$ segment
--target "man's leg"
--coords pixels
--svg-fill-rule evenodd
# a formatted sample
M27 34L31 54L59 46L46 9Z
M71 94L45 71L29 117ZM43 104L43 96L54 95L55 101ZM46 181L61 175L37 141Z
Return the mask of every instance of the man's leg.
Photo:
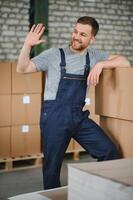
M49 102L45 102L43 107L42 108L41 112L40 125L42 137L43 149L44 156L43 175L44 189L48 189L53 188L60 187L60 172L65 152L67 148L71 138L71 134L68 134L68 129L70 121L69 117L70 109L66 109L66 106L62 107L63 106L59 102L47 101Z
M81 125L77 131L73 136L73 137L88 153L92 156L98 159L98 161L110 160L119 158L118 150L117 149L115 145L110 139L104 132L101 128L101 127L97 125L94 121L89 118L87 118L82 121Z
M50 122L45 123L41 130L42 130L42 136L43 150L44 156L43 171L43 175L44 189L49 189L53 188L60 187L60 174L61 166L63 161L64 155L70 141L71 137L67 135L63 128L60 126L56 126L56 123L52 124Z

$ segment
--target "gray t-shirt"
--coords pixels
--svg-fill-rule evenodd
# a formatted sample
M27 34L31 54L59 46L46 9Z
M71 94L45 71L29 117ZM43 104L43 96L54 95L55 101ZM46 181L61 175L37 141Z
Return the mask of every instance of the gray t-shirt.
M51 48L49 49L44 51L40 54L32 59L32 60L35 64L37 72L38 71L45 71L46 73L46 79L44 95L44 100L55 100L56 98L56 94L57 92L60 79L60 66L61 58L59 48ZM63 49L65 53L66 63L66 71L67 73L78 74L83 74L84 72L84 68L86 61L86 52L82 53L84 54L79 54L71 51L69 47L68 47L63 48ZM89 55L90 59L90 67L92 68L97 62L105 60L109 57L109 54L107 52L98 50L94 48L88 48Z

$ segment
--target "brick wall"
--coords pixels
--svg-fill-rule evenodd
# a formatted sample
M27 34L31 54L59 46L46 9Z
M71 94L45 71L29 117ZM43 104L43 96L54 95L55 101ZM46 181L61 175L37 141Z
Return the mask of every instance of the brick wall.
M60 0L49 0L49 40L50 46L59 46L68 44L70 36L70 34L73 29L73 24L77 19L79 17L84 15L88 15L96 18L100 25L100 30L97 36L97 39L95 45L98 49L103 49L115 54L121 54L127 56L129 60L133 62L133 4L133 0Z
M106 50L111 53L120 54L127 56L133 65L133 25L133 0L49 0L49 43L50 47L55 46L57 47L68 44L74 24L78 17L85 15L89 15L96 18L100 24L100 30L97 36L96 42L94 46L100 49ZM17 59L19 53L23 43L26 32L29 30L29 16L30 0L20 0L22 1L14 0L0 0L0 60L13 60Z
M20 47L21 48L24 41L24 38L26 33L29 29L29 1L31 0L20 0L22 1L14 0L0 0L0 60L3 61L16 60L20 51Z

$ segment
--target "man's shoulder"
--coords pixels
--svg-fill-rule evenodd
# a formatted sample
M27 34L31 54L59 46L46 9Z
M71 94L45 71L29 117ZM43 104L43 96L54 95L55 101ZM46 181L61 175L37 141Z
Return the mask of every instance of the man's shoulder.
M42 59L46 58L44 59L50 59L48 58L59 56L59 48L54 47L50 47L52 48L45 49L37 56L35 57L44 58Z
M103 52L103 50L98 49L94 47L89 47L88 50L89 53L94 53Z
M107 51L99 49L92 47L90 48L88 48L88 53L89 51L90 56L97 56L106 55L107 54L108 56L109 53Z
M91 60L93 64L100 61L108 59L109 55L109 52L105 51L106 50L102 50L95 48L88 48L89 56L90 56L90 60Z
M58 49L60 48L52 47L47 49L46 49L41 52L44 53L54 53L60 50Z

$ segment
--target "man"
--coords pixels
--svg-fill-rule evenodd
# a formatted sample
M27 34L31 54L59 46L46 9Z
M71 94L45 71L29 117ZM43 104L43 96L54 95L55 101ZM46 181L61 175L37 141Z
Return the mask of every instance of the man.
M17 68L17 72L23 73L27 73L41 71L46 71L46 81L44 97L44 103L41 112L40 126L42 135L44 159L43 173L44 183L44 188L47 189L58 187L60 187L60 171L63 160L64 154L72 137L92 156L98 159L98 161L109 160L118 158L118 153L116 147L99 126L92 120L88 116L90 111L81 111L85 103L85 98L87 85L91 84L95 86L99 81L99 77L103 68L127 67L131 65L125 57L116 55L110 55L106 52L100 51L89 47L89 45L95 42L95 37L99 29L99 26L96 20L91 17L85 16L78 19L71 37L71 42L69 46L60 49L56 48L52 48L44 51L39 55L32 59L28 59L32 46L45 42L40 39L45 29L45 28L42 24L34 25L31 29L26 38L18 60Z

